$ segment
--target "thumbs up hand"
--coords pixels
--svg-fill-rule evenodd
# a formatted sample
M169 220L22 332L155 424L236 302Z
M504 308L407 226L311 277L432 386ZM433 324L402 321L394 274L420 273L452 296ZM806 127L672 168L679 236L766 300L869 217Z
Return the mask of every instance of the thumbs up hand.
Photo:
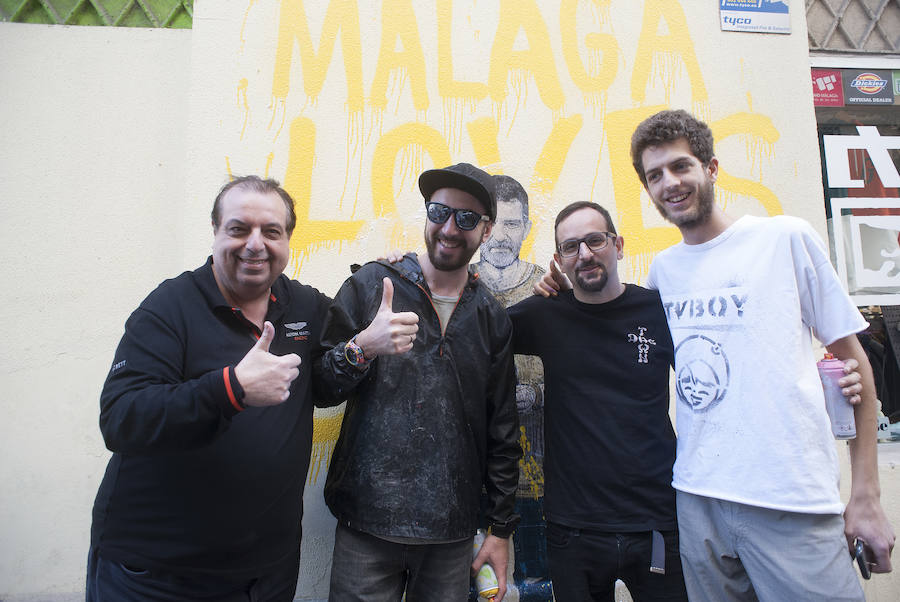
M235 368L235 375L244 390L244 406L269 406L281 404L289 398L290 385L299 375L300 357L293 353L283 356L272 355L269 350L274 334L274 326L266 320L260 338Z
M418 315L413 312L393 312L392 307L394 289L390 277L384 277L381 303L377 313L371 324L356 336L356 342L363 351L366 358L371 359L378 355L390 355L406 353L412 349L418 327Z

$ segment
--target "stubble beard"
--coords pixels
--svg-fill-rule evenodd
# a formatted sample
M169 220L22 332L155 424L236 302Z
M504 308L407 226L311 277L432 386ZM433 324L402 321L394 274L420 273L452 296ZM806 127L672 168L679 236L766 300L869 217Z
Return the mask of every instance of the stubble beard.
M708 180L697 189L697 203L695 210L674 216L669 213L664 202L660 203L653 202L658 211L665 220L680 228L687 229L691 229L707 222L712 214L715 201L714 186L713 182Z
M427 253L430 262L435 269L442 271L454 271L459 269L468 265L472 257L477 250L478 246L471 248L468 247L465 239L457 239L453 241L460 240L462 244L460 248L461 254L457 261L446 259L441 257L437 251L438 236L429 237L426 232L425 240Z

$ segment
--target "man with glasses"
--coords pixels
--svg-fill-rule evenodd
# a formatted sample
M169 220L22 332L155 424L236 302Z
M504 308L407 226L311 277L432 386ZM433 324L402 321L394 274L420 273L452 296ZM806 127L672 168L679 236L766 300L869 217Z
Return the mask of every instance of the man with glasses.
M509 537L518 522L514 507L520 457L510 323L505 311L469 269L470 258L490 234L496 212L492 176L467 163L421 173L418 184L426 202L425 254L409 254L395 264L383 261L366 264L345 282L335 298L324 328L323 343L328 349L315 371L335 396L349 399L325 485L325 500L337 520L329 600L399 601L405 592L406 600L466 600L471 566L477 569L486 561L493 566L501 586L496 601L505 595ZM483 487L487 493L486 518L491 530L478 557L472 562L472 539L479 519L479 498Z
M513 325L515 352L541 356L545 373L545 483L544 512L547 522L547 546L554 597L560 600L612 600L617 578L624 582L635 600L686 600L676 529L675 494L670 484L675 453L675 438L668 414L668 378L675 354L658 293L620 281L616 263L623 258L624 239L617 234L607 210L593 202L575 202L562 209L555 220L557 251L553 257L574 287L558 294L558 298L531 297L508 309Z

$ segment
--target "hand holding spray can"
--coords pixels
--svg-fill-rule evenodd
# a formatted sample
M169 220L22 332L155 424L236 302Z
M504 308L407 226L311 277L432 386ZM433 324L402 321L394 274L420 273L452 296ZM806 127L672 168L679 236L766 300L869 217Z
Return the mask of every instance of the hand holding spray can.
M816 362L825 395L826 409L832 425L832 431L836 439L852 439L856 437L855 417L853 407L843 394L838 382L844 375L843 369L844 365L842 361L837 359L830 353L826 353L822 361Z
M476 591L480 597L492 601L499 592L499 583L493 568L485 561L475 578ZM485 540L485 535L482 529L478 529L473 542L473 560L477 555Z

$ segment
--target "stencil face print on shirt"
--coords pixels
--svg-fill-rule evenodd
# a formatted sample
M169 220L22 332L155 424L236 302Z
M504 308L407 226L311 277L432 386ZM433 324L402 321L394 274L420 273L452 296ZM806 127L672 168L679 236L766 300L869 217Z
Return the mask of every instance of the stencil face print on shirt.
M730 376L729 364L724 351L718 343L703 335L692 335L683 340L676 348L676 366L680 367L677 374L676 387L678 398L696 411L704 410L724 398L727 393Z

